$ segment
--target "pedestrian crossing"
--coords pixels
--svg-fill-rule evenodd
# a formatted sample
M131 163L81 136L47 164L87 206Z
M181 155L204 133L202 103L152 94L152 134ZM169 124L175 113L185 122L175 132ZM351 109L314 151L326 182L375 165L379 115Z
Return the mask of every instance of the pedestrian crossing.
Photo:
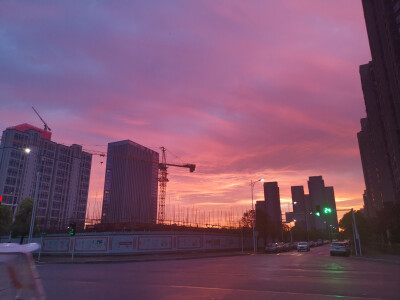
M289 256L287 255L294 256L301 256L305 254L306 253L296 252L286 252L284 253L279 253L276 255L281 256L279 255L285 256Z

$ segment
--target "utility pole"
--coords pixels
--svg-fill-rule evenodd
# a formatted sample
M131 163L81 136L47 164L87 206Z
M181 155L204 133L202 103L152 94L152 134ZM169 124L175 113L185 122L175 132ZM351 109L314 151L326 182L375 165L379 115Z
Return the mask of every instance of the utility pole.
M359 235L357 227L356 222L355 216L353 208L351 209L353 224L353 230L354 240L356 255L358 256L362 256L361 244Z

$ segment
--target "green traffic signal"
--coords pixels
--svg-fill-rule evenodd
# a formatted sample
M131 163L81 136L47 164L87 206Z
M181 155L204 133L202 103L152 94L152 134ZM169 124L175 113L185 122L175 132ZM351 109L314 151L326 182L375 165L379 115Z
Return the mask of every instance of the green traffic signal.
M324 209L324 213L327 214L328 214L332 213L332 209L328 207L325 207Z
M315 214L316 216L320 216L321 214L321 210L320 205L317 205L315 210Z
M71 236L75 236L76 228L76 223L70 223L68 227L68 234Z

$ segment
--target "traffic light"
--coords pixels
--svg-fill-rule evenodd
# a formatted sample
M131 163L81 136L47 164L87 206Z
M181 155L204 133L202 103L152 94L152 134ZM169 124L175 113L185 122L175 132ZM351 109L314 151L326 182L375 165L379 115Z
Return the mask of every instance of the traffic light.
M2 204L2 200L3 200L2 196L0 196L0 206Z
M320 216L321 214L321 210L320 205L317 205L316 207L315 214L316 216Z
M324 210L324 214L328 214L332 213L332 209L328 207L325 207Z
M68 227L68 234L71 236L75 236L76 230L76 223L70 223Z

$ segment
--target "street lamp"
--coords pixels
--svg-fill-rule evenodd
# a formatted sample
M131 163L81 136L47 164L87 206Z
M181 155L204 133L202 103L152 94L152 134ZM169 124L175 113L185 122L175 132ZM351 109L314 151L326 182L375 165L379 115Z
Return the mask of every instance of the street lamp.
M38 199L39 188L41 176L41 171L42 165L41 167L42 162L38 153L37 154L39 157L39 163L38 170L36 176L36 182L34 199L33 208L31 217L30 228L28 238L28 243L31 243L34 227L34 224L36 216L36 211ZM26 147L25 151L26 153L30 153L30 149Z
M262 182L265 180L262 178L256 181L252 181L252 179L250 184L251 186L252 205L252 228L253 240L253 244L254 254L256 254L256 243L255 230L255 226L254 222L255 218L254 203L254 196L253 198L254 190L254 185L258 182Z

